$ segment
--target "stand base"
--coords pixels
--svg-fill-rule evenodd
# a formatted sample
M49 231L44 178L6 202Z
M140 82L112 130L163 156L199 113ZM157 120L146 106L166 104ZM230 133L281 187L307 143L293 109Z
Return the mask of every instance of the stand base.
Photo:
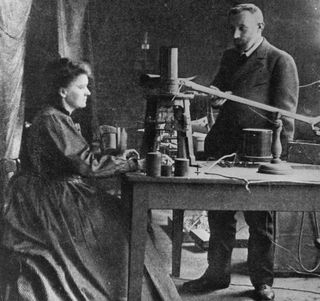
M240 160L250 162L270 162L270 161L272 158L272 156L254 156L242 155L241 157L240 155Z
M293 173L293 170L291 166L286 163L282 162L278 162L280 163L273 163L261 164L258 169L258 172L261 173L269 174L282 175L287 175Z

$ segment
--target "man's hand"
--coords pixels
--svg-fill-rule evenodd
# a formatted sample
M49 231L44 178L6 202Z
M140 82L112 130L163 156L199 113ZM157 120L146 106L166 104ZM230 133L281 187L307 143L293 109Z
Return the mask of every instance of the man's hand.
M212 107L216 108L220 108L227 100L228 99L217 97L219 96L212 96L211 103L210 103ZM211 89L215 90L220 91L217 87L214 86L210 86ZM232 94L232 92L230 91L228 91L224 93L228 94Z

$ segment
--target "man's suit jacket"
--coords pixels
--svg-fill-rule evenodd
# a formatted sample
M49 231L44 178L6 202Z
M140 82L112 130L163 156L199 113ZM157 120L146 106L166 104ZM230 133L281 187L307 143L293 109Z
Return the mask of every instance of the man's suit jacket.
M244 61L241 60L239 52L234 49L227 50L223 55L221 62L219 71L212 84L223 91L230 91L235 95L247 98L262 103L278 107L291 112L296 112L298 100L298 77L296 65L292 57L287 53L273 46L265 39L264 39L261 45ZM205 139L205 150L208 156L217 158L223 155L231 153L239 150L241 145L241 130L244 128L259 128L272 129L272 123L259 115L260 114L272 120L273 116L268 112L255 108L251 108L245 105L228 100L221 109L215 123ZM294 120L283 117L283 129L281 134L281 138L283 149L283 153L286 153L286 147L288 140L293 140L294 130ZM259 114L253 112L258 110Z

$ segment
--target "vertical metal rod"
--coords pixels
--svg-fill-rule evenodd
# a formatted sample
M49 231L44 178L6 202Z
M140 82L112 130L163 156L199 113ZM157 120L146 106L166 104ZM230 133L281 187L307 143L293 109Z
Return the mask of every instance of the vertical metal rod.
M171 47L160 47L160 70L161 88L161 92L167 94L174 94L178 92L179 83L178 76L178 49Z

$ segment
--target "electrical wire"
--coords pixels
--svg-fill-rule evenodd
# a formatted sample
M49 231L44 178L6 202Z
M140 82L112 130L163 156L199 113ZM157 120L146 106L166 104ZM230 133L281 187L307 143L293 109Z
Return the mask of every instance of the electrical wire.
M296 269L292 266L288 264L287 267L288 267L296 273L299 274L307 276L312 276L320 278L320 275L316 273L303 272Z
M272 286L273 289L277 289L281 290L292 291L308 293L317 294L315 295L320 295L320 293L316 291L307 290L301 289L296 289L283 287L277 286ZM233 286L248 287L252 287L252 285L248 284L244 284L238 283L240 284L233 283L229 284Z
M298 88L303 88L308 87L313 85L318 84L320 83L320 80L319 80L312 82L308 84L298 86L300 87Z
M319 232L319 228L317 216L315 211L313 211L313 215L315 224L315 229L316 235L317 237L315 238L319 239L320 237Z
M316 275L320 278L320 275L313 273L318 270L320 266L320 257L318 260L317 264L311 269L306 268L302 262L301 249L302 243L303 231L305 212L302 212L299 235L298 250L298 258L295 257L290 250L287 249L273 241L272 240L273 244L289 252L293 257L299 264L303 271L304 272L298 271L291 266L288 265L291 269L302 274L312 275ZM235 153L223 156L216 161L206 169L205 174L215 174L217 173L213 173L209 172L210 169L219 163L226 158L238 155ZM250 192L249 186L249 182L243 178L233 177L217 174L224 177L228 178L241 180L245 182L245 187L248 192ZM258 115L262 118L268 121L272 124L274 124L274 121L268 118L253 108L248 106L249 109ZM316 81L309 84L299 86L299 88L303 88L311 86L320 83L320 79ZM316 233L318 236L318 225L317 218L315 218L316 228ZM178 89L180 90L182 86Z
M248 106L249 109L258 115L262 118L268 121L272 124L275 124L275 121L274 121L262 114L252 107L250 106Z
M205 173L209 171L212 168L223 160L227 158L232 157L237 155L237 153L233 152L235 153L233 153L226 155L225 155L221 157L208 167L205 171Z
M319 257L317 263L315 267L311 269L306 268L303 263L302 260L301 248L302 244L303 230L305 214L305 212L302 212L300 227L299 237L298 248L298 257L299 263L301 267L303 270L304 271L308 273L312 273L319 269L320 265L320 259Z
M298 257L294 256L294 255L291 251L272 240L272 243L278 247L288 252L295 260L300 266L303 272L299 272L308 275L318 275L319 278L320 276L320 275L313 273L316 272L320 267L320 257L318 258L317 263L314 267L310 269L306 267L303 263L302 256L302 241L304 224L305 212L302 212L300 227L299 233L298 248ZM245 186L246 190L250 193L250 189L249 186L250 182L244 178L240 178L236 177L226 176L222 174L209 172L210 169L214 166L220 162L225 158L230 157L235 155L235 153L229 155L227 155L220 158L211 165L205 172L205 174L212 174L222 176L227 178L240 180L245 182ZM318 222L316 218L315 219L316 234L318 237ZM293 267L289 266L292 270L297 271Z
M181 90L183 86L183 84L180 84L178 88L178 90L176 94L172 97L171 102L173 102Z
M309 293L317 295L320 295L320 292L311 290L300 289L290 288L278 286L272 286L273 289L284 290L288 291L292 291L304 293ZM248 287L252 288L253 286L249 284L235 283L231 282L233 283L230 283L231 286L242 287ZM194 279L185 278L181 278L179 277L178 279L184 282L189 281Z
M303 271L299 271L290 265L286 265L292 270L300 274L309 275L313 275L319 277L320 277L320 275L315 273L314 272L318 269L320 265L320 260L314 268L310 269L309 269L304 266L302 262L301 251L302 240L304 221L304 213L306 212L302 212L299 234L298 251L298 257L295 256L292 252L292 251L275 242L274 240L271 240L272 244L273 244L277 247L285 251L299 264Z
M247 179L238 177L230 176L225 175L220 173L207 172L203 172L206 174L215 175L223 177L229 179L233 179L238 180L244 182L245 189L250 193L251 193L251 191L249 187L250 182Z

